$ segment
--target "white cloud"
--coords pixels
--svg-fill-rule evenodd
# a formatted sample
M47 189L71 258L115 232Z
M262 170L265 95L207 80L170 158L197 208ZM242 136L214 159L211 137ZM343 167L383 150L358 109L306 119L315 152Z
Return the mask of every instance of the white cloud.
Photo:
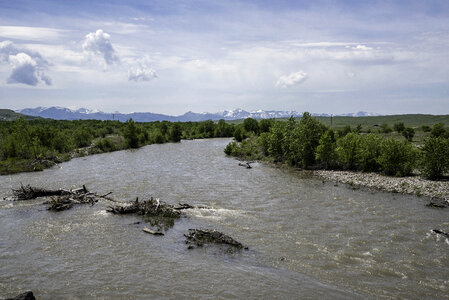
M0 26L0 36L5 38L18 39L38 41L47 40L55 40L61 37L65 34L65 30L56 29L52 28L40 27L13 26Z
M7 79L7 84L18 83L35 86L41 82L51 86L51 79L45 73L48 64L46 60L43 59L39 53L31 51L27 49L19 49L11 41L0 42L0 62L7 63L11 66L11 73Z
M93 32L86 35L82 45L84 52L90 55L99 55L103 56L104 60L107 65L111 65L119 60L113 47L110 41L110 35L106 33L101 29L98 29L95 33Z
M295 72L288 75L284 75L279 78L276 84L276 87L287 88L291 87L291 86L299 84L303 82L307 79L308 74L302 71L297 71L299 72Z
M144 65L140 65L140 66L133 68L128 71L128 80L131 81L137 81L135 82L144 81L149 81L158 77L155 70L148 66Z

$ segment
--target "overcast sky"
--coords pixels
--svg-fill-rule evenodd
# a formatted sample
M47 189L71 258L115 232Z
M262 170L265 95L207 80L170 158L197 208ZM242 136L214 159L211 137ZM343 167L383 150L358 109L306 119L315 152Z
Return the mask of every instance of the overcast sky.
M449 1L329 1L212 1L143 1L93 0L85 1L15 0L0 2L0 108L18 109L41 106L83 107L110 112L144 111L178 115L190 110L197 112L215 112L239 107L246 110L292 110L319 113L339 113L363 111L391 114L402 113L449 114Z

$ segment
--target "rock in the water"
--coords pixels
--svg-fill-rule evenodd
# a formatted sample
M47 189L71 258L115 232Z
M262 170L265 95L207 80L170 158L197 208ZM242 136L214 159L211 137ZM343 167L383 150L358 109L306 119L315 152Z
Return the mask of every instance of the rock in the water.
M21 294L16 296L16 297L4 299L7 300L35 300L36 298L34 296L32 291L28 291Z

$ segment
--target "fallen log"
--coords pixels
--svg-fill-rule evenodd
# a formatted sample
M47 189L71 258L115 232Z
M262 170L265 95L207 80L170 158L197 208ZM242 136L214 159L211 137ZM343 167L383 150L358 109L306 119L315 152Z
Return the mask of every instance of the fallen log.
M154 231L150 229L145 227L144 229L143 227L143 231L150 234L163 236L165 234L162 232L158 231Z
M228 245L234 247L238 249L249 249L242 244L231 237L225 234L215 230L205 229L206 230L200 229L189 229L189 233L184 235L186 239L185 243L189 245L187 249L192 249L196 246L201 248L204 244L209 243Z
M85 185L80 188L69 190L65 190L61 189L57 190L52 190L34 187L21 185L20 189L13 189L14 199L17 200L28 200L40 197L50 197L50 199L43 203L49 205L47 209L54 211L63 211L72 208L76 204L89 204L94 205L100 198L115 201L107 196L111 194L112 192L102 195L98 195L95 193L89 192Z
M58 196L71 194L71 192L70 191L62 190L63 189L55 190L49 190L41 188L33 187L29 185L25 186L21 185L22 186L18 189L13 189L13 193L14 195L16 200L29 200L34 199L39 197L54 196Z

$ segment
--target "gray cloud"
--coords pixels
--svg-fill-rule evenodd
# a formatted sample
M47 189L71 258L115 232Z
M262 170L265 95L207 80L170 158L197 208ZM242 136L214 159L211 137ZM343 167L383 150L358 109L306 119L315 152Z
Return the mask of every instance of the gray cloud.
M93 32L86 35L82 45L84 52L95 55L99 55L103 56L104 60L107 65L111 65L119 60L113 47L110 41L110 35L106 33L101 29L99 29L95 32Z
M35 86L41 82L51 86L51 78L45 74L48 64L46 60L42 58L40 54L36 52L25 49L21 49L17 47L10 41L0 42L0 62L9 64L12 68L10 76L6 79L8 84L19 83Z

